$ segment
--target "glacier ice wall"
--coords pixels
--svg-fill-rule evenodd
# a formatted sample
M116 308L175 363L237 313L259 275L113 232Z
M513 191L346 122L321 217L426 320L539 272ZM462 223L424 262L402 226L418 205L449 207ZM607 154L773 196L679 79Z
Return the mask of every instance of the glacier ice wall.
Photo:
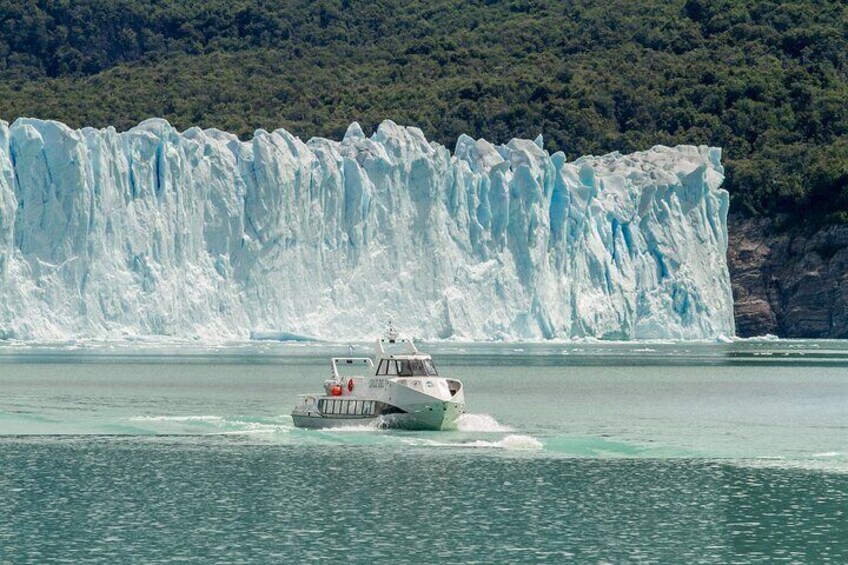
M260 131L247 143L221 131L192 128L180 134L163 120L149 120L122 134L111 128L73 130L57 122L21 119L10 125L0 121L0 337L26 339L163 335L206 339L247 338L254 332L285 332L346 340L373 336L391 320L406 333L429 338L541 338L591 336L610 338L703 338L733 334L732 300L726 259L728 198L718 149L692 146L660 147L630 155L613 154L567 162L563 153L547 154L539 140L513 140L501 147L462 135L454 152L426 140L420 129L383 122L370 138L354 123L340 142L317 138L305 143L284 130Z

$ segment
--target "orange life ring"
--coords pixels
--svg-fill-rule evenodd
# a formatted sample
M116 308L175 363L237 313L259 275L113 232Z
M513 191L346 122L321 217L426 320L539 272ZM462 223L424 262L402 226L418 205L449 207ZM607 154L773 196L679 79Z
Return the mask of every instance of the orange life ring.
M354 383L353 379L349 379L347 387L349 392L352 392L354 388Z
M331 390L332 397L333 396L341 396L342 394L342 387L338 385L334 385Z

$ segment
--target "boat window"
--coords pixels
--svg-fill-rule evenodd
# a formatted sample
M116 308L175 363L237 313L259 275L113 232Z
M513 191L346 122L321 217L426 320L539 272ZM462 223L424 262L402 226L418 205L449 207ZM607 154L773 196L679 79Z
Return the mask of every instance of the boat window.
M398 360L398 375L403 376L439 376L434 366L430 360L411 359L412 360Z
M348 415L352 415L355 414L355 409L356 401L348 401L347 412Z
M382 376L387 375L392 376L397 374L396 369L395 362L392 360L385 359L380 361L376 374Z
M324 410L326 402L325 400L319 400L318 405L318 409L320 412L324 412Z
M438 376L438 373L432 361L430 360L424 360L423 362L426 373L429 376Z

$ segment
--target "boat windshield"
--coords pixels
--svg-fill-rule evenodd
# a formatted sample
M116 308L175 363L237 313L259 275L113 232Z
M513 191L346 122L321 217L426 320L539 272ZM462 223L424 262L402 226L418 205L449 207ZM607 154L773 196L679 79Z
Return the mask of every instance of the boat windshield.
M412 359L410 360L398 360L398 376L439 376L431 360L426 360Z
M438 376L438 372L430 359L412 359L390 360L385 359L380 362L377 372L378 375L417 376Z

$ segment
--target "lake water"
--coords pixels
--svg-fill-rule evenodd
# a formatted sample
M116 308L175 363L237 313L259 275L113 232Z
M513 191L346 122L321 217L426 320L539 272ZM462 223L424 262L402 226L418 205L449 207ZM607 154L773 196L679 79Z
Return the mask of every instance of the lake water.
M848 562L848 343L821 341L746 341L731 343L649 343L427 344L442 373L464 380L469 407L456 432L403 432L358 427L324 432L294 429L288 414L298 394L317 391L328 374L328 356L348 354L347 344L254 343L213 346L171 343L60 343L36 345L8 342L0 346L0 563L115 562L245 563L306 561L493 562L685 563ZM356 355L370 352L367 344L355 344Z

